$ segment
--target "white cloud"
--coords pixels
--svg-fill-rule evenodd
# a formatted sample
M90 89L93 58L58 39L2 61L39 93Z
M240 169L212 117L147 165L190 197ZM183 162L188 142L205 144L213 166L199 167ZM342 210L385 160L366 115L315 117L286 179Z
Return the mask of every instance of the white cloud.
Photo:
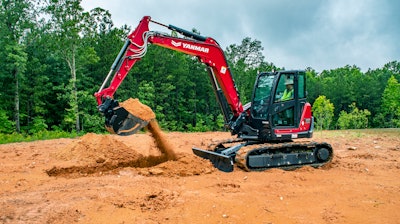
M137 0L83 0L82 4L87 10L98 6L110 11L114 22L118 26L126 24L134 28L144 15L150 15L155 20L163 23L170 24L189 30L195 28L200 31L202 35L213 37L225 48L231 44L240 44L245 37L250 37L261 41L264 48L264 54L267 61L288 69L303 69L307 67L311 67L319 71L355 64L363 69L382 67L385 63L395 60L400 60L400 41L400 27L398 23L400 19L400 2L387 0L376 1L372 0L331 0L327 1L311 0L306 1L274 0L269 1L259 0L246 1L240 0L236 1L222 0L218 1L208 0L199 1L189 0L178 0L174 1L152 0L141 1Z

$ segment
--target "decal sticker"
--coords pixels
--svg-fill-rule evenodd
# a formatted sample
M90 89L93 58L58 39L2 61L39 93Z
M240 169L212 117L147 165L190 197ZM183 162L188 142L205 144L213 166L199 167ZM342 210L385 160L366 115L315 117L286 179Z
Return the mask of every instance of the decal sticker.
M176 42L173 40L172 39L171 44L176 47L180 47L182 44L182 42Z
M207 53L209 52L209 48L204 47L190 44L186 43L183 43L183 48L197 51Z
M224 66L222 66L220 70L221 73L224 74L226 73L227 68Z

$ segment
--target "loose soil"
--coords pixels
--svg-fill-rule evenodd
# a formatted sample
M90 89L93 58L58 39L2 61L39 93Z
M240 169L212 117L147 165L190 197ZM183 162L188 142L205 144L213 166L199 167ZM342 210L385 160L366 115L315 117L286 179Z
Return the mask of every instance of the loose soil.
M130 98L118 104L120 105L120 106L136 117L137 117L145 121L150 121L150 120L155 118L156 117L155 114L150 107L146 105L141 103L138 98L132 99L134 98Z
M226 139L231 137L229 133L223 132L191 133L159 133L173 153L167 157L168 151L159 150L159 143L152 138L157 137L154 131L127 136L88 134L76 139L61 139L0 145L0 223L266 223L399 223L400 215L400 129L384 129L378 130L327 131L316 132L312 140L328 142L333 146L335 155L331 163L319 169L305 167L292 171L273 169L261 172L246 172L236 167L233 173L218 172L208 161L192 155L191 147L206 148L208 143L218 139Z

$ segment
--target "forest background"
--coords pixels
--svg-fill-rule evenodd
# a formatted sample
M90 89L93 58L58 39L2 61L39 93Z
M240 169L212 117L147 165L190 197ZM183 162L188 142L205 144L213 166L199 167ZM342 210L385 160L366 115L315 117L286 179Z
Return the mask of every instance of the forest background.
M0 11L0 98L0 142L15 141L16 136L24 139L32 137L43 138L63 136L67 133L75 135L91 132L101 133L105 131L103 118L97 110L97 105L93 95L99 88L109 70L127 35L136 24L125 25L121 27L114 27L109 11L101 8L95 8L88 12L83 10L80 0L1 0ZM153 109L162 128L171 131L209 131L224 130L224 121L213 91L204 65L191 56L155 46L149 45L147 55L135 65L115 95L120 101L130 98L138 98ZM347 65L343 67L319 72L310 67L306 68L308 100L312 105L317 129L400 128L400 61L390 61L381 68L371 69L365 72L355 65ZM263 52L262 42L246 36L240 44L231 44L225 50L226 56L240 95L242 102L249 102L257 72L285 69L266 61ZM192 32L201 33L194 28Z

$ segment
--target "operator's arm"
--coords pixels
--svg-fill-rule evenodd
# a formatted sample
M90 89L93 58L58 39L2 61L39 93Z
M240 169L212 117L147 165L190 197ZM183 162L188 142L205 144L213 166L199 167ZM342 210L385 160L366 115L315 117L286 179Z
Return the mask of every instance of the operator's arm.
M279 101L285 101L293 99L294 90L292 89L288 91L289 90L285 89L281 98Z

